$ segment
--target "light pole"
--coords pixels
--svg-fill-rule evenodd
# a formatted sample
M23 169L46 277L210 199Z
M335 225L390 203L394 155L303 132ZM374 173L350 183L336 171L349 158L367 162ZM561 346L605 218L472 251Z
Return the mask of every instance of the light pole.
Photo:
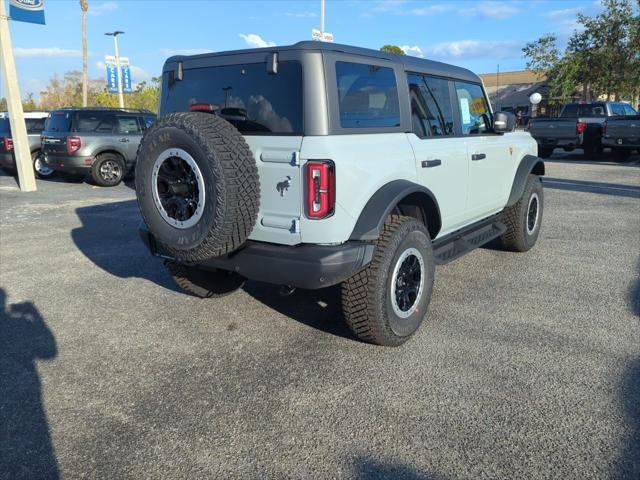
M117 73L118 89L119 107L124 109L124 100L122 80L122 74L120 64L117 36L126 33L122 31L116 31L105 33L105 35L109 36L113 36L114 40L114 44L116 64Z
M324 34L325 28L325 0L321 0L321 5L320 24L320 30L322 34Z

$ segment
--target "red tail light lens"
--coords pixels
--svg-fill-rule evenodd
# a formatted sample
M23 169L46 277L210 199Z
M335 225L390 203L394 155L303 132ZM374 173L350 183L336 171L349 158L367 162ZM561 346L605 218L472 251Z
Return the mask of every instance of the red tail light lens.
M3 141L4 147L7 152L12 151L14 146L13 141L11 138L5 137L7 138L3 138Z
M581 121L579 121L576 126L576 133L578 134L582 134L586 129L587 125L585 122Z
M188 109L192 112L200 112L213 113L215 110L213 106L214 105L202 103L195 103L197 104L192 104Z
M68 154L72 154L76 152L80 149L82 145L81 140L79 137L67 137L67 142L66 144L67 148L67 152Z
M314 219L321 219L333 214L335 207L335 170L333 162L329 161L309 161L306 166L307 180L307 217Z

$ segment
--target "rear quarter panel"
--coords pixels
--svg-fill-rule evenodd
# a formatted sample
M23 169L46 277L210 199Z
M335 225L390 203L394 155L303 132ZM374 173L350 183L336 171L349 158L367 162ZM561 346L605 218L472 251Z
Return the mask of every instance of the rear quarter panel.
M364 134L321 136L309 136L303 138L301 152L303 179L304 177L304 163L309 160L331 159L335 164L336 176L336 205L335 212L331 217L320 220L309 219L303 214L301 220L302 243L315 243L324 244L341 243L347 241L364 206L377 190L391 181L402 179L417 183L417 175L414 155L405 133L381 133L379 134Z

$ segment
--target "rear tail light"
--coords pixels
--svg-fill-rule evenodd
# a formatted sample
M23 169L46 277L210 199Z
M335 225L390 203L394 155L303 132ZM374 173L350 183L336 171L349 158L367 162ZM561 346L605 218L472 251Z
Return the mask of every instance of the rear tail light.
M582 134L586 129L587 125L586 123L582 121L578 121L577 125L576 126L576 133L578 134Z
M213 113L215 110L213 105L204 103L195 103L190 106L189 109L192 112L202 112Z
M307 217L314 219L319 219L324 218L333 214L335 207L335 168L333 162L329 161L309 161L306 166L307 192Z
M13 141L11 138L5 137L3 140L4 147L7 152L12 151L14 146Z
M607 133L608 124L606 120L603 124L603 135L606 135Z
M67 142L66 144L67 148L67 152L68 154L72 154L76 152L80 149L82 145L81 140L79 137L73 137L69 136L71 137L67 137Z

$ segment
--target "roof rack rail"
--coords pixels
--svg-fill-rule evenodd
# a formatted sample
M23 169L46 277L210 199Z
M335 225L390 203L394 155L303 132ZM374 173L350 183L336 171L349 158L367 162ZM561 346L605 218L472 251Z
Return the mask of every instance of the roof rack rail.
M113 111L121 111L135 113L144 113L153 114L155 113L147 109L136 109L128 108L110 107L106 107L101 106L97 107L63 107L54 110L90 110Z

